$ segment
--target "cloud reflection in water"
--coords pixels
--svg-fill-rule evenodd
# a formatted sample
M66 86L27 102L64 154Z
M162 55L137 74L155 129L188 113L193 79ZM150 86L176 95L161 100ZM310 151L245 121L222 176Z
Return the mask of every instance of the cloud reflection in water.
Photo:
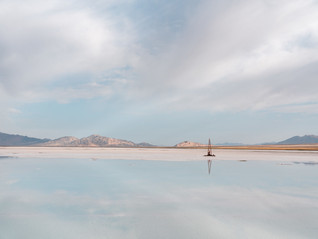
M107 160L99 160L95 161L82 159L48 160L30 159L21 161L16 160L2 163L0 190L0 230L4 238L71 238L183 238L313 238L317 235L318 207L317 201L318 197L317 177L313 167L298 165L291 167L282 167L273 162L248 162L243 164L236 161L223 162L215 160L213 164L214 173L209 176L206 172L206 161L182 162ZM11 180L15 180L15 184L5 184Z

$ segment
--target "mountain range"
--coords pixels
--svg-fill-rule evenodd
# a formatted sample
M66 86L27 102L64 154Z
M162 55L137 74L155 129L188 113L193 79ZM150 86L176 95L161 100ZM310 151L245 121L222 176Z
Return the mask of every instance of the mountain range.
M314 135L306 135L302 136L295 136L279 142L265 143L259 145L295 145L314 144L318 144L318 136ZM202 144L194 142L188 141L184 141L182 142L177 144L173 147L179 147L183 148L190 147L202 147L207 146L206 144ZM235 143L224 143L222 144L215 144L213 145L222 146L241 146L245 144Z
M6 133L0 133L0 146L37 146L60 147L67 147L71 146L76 147L148 147L155 146L147 143L139 143L137 144L131 141L124 140L106 137L98 135L92 135L88 137L80 138L81 139L71 136L67 136L52 140L48 139L31 138L26 136L5 134Z
M105 137L97 135L93 135L79 139L75 137L71 136L67 136L53 140L43 143L37 145L40 146L77 146L96 147L114 146L119 147L134 147L138 146L134 143L130 141L123 140Z
M133 143L135 142L125 140L112 138L98 135L93 135L86 137L80 139L72 136L67 136L52 140L50 139L42 139L25 136L17 135L2 133L0 131L0 146L37 146L60 147L124 147L152 147L156 146L148 143ZM314 135L307 135L303 136L295 136L280 142L274 143L270 144L277 145L290 145L313 144L318 144L318 136ZM188 141L184 141L177 144L173 147L203 147L207 145L204 144Z
M302 144L318 144L318 136L314 135L305 135L303 136L295 136L290 138L283 141L281 141L275 144L283 145L287 145Z
M50 141L49 139L41 139L30 137L25 136L17 135L2 133L0 131L0 145L3 146L29 146L31 145L44 143Z

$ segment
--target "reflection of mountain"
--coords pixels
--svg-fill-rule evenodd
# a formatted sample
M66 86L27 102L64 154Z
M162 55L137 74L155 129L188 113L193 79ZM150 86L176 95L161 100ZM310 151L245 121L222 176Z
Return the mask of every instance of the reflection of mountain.
M42 143L49 141L49 139L43 139L35 138L24 136L18 135L14 135L2 133L0 131L0 145L3 146L26 146L35 144Z
M318 136L314 135L307 135L303 136L295 136L285 140L277 143L278 144L285 145L292 144L290 145L297 144L318 144Z

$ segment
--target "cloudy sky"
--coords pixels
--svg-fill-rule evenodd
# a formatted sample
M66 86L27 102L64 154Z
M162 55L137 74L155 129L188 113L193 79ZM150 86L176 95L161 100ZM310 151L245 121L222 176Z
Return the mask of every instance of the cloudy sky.
M20 134L36 137L56 138L67 135L82 137L94 134L162 145L173 145L185 139L205 143L210 136L213 143L233 142L256 143L282 140L295 135L318 134L318 2L314 0L159 0L69 0L0 0L0 132Z

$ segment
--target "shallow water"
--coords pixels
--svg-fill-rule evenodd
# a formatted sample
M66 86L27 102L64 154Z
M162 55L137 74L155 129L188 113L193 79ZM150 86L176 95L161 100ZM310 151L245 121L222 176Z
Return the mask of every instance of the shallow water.
M185 151L166 151L167 158L175 157L177 161L167 161L127 160L121 152L122 159L93 160L88 158L59 158L55 159L43 158L0 158L0 239L23 238L27 239L48 238L84 239L115 238L289 238L316 238L318 234L318 175L317 154L304 152L252 152L240 153L239 160L220 160L222 151L213 159L210 175L206 158L200 157L192 161L179 161ZM223 157L235 157L233 152L224 151ZM274 160L248 160L257 157L263 159L267 157ZM140 158L145 157L140 151Z

